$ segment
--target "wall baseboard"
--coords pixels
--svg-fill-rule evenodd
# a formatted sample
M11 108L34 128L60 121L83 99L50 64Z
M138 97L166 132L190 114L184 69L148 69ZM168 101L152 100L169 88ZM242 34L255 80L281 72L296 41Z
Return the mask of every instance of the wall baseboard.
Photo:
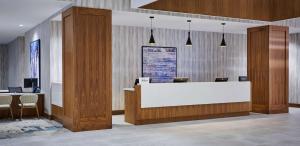
M289 106L290 107L300 108L300 104L298 104L290 103Z
M112 115L122 115L126 112L123 110L114 110L116 111L112 111Z
M52 116L45 112L43 113L43 117L44 117L49 120L52 120Z

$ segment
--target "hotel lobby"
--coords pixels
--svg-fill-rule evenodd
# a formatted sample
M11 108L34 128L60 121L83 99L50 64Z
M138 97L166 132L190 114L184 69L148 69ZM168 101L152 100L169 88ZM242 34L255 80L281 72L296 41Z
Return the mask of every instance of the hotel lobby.
M125 0L0 0L0 16L3 20L0 24L0 146L45 146L49 145L74 146L86 145L157 146L181 145L210 146L220 145L231 146L300 146L300 81L298 73L300 61L300 1L294 0L285 1L273 0Z

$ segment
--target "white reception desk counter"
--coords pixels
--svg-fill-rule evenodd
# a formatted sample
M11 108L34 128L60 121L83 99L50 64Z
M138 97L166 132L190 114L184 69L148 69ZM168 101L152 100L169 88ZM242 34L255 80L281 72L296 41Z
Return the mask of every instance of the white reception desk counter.
M125 120L126 122L138 125L143 124L167 122L175 121L190 120L224 117L249 115L251 108L250 104L251 98L251 82L189 82L187 83L156 83L139 85L134 88L128 88L124 89L125 93Z
M251 86L250 82L190 82L186 83L163 83L145 84L141 86L141 107L144 108L156 107L177 106L191 105L202 104L228 103L239 102L250 102L251 93Z

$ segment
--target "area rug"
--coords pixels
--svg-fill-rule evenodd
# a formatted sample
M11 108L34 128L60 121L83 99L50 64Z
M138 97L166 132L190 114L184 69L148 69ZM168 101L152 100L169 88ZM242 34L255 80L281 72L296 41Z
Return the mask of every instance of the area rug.
M17 120L13 121L7 120L0 120L0 139L4 139L28 136L47 135L52 135L60 133L64 133L69 131L62 127L62 125L54 121L52 121L45 119L24 119L21 121Z

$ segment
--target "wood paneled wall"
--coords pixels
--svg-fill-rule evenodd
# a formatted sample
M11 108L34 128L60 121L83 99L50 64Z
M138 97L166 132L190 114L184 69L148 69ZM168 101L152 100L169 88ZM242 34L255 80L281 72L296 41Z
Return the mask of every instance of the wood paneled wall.
M229 17L236 18L248 19L268 21L274 21L295 18L300 16L300 8L299 10L300 0L160 0L141 7L147 9L171 11L189 13L210 15L215 16Z
M7 90L8 84L8 67L9 69L8 62L8 50L7 45L0 45L0 90Z
M229 77L229 81L238 81L238 76L247 75L247 42L246 35L242 34L227 34L225 35L228 46L227 48L220 48L219 46L221 41L222 33L192 31L191 35L193 43L193 47L186 47L185 44L187 37L187 31L183 30L163 29L159 28L154 30L154 36L158 46L168 46L177 47L178 51L178 76L183 77L189 77L193 82L202 81L214 81L216 77ZM113 103L113 110L124 110L124 93L123 88L133 87L135 79L141 76L141 47L148 44L151 29L142 27L122 26L113 26Z
M274 21L278 20L282 20L286 19L295 18L300 16L300 11L299 7L300 5L300 1L298 0L271 0L272 6L270 12L272 14L272 18L270 18Z
M248 52L247 58L248 62L248 76L252 84L252 108L254 112L265 113L284 113L288 112L288 100L289 74L288 70L289 66L289 34L288 27L272 26L262 26L264 27L248 28L248 44L247 48Z
M160 10L171 11L187 13L202 14L216 16L231 17L235 18L250 19L257 20L270 21L270 0L187 0L159 0L149 4L141 7L141 8Z
M112 29L112 14L110 10L94 9L77 7L73 7L63 12L63 97L64 119L64 126L73 131L93 130L111 128L112 126L112 56Z

